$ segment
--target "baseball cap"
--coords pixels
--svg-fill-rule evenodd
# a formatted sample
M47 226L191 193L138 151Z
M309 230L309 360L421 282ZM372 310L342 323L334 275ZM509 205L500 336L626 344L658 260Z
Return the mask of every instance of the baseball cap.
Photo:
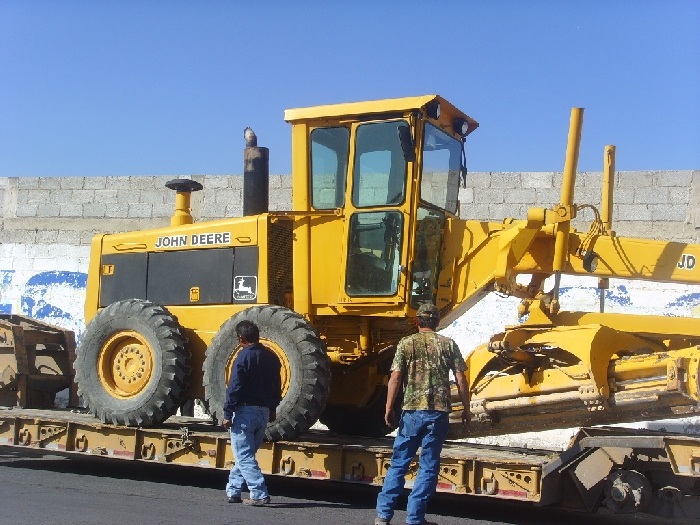
M430 303L423 303L418 309L416 315L418 317L439 317L439 311L436 306Z

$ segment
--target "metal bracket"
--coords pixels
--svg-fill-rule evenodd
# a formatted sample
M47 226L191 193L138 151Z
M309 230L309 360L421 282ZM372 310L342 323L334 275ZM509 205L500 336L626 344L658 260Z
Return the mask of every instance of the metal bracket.
M17 441L19 445L27 446L31 444L31 434L28 428L22 428L18 433L18 437Z
M498 482L492 472L490 478L483 477L481 481L481 491L489 495L493 495L497 493L498 489Z
M295 462L292 457L288 455L284 457L280 460L280 472L285 475L291 475L294 471Z
M40 426L38 429L38 433L37 446L42 446L44 442L50 439L67 431L67 426L49 425L44 426Z
M156 455L156 448L153 442L144 443L141 448L141 458L145 460L153 460Z
M185 450L191 451L197 453L200 449L198 441L192 438L188 427L181 427L181 437L178 439L166 439L165 446L165 451L162 457L162 461L170 461L170 459L173 455Z
M85 434L81 434L81 435L76 437L75 440L75 450L78 452L85 452L87 449L88 442L87 438Z
M480 399L471 401L469 409L471 414L473 415L476 422L483 423L489 423L493 422L490 412L485 408L486 403L486 399Z
M556 223L560 222L564 222L573 220L576 216L576 211L575 206L571 206L567 205L558 204L553 207L553 215L547 214L546 218L548 222L550 221Z
M588 411L600 411L609 408L607 399L599 393L598 386L594 384L592 385L586 385L579 387L579 391L580 397L584 405L587 407Z
M687 384L687 370L684 364L684 358L678 358L668 364L667 373L667 391L675 391L683 393L686 393L688 389Z
M361 481L364 476L364 468L363 463L359 462L357 463L353 463L351 466L350 479L353 481Z

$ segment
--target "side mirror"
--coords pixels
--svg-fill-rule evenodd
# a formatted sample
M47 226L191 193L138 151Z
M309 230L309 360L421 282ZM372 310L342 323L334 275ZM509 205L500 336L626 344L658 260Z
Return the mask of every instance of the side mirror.
M415 162L416 160L415 148L412 137L411 132L408 126L404 125L399 125L397 128L398 135L400 142L404 158L406 162Z

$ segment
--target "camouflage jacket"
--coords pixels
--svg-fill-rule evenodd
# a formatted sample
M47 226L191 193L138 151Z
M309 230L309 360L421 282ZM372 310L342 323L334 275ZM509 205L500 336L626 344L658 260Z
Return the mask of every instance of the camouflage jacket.
M390 371L398 371L402 373L404 388L403 410L435 410L449 412L451 408L451 401L449 377L450 369L454 372L464 372L467 367L458 347L452 339L438 334L432 331L424 331L404 338L398 343L396 352Z

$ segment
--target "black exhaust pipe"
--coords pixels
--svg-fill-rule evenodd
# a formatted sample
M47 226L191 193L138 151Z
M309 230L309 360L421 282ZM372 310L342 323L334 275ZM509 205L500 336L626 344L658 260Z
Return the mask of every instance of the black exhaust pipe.
M269 211L269 149L264 147L257 147L257 138L252 129L248 127L244 132L244 136L246 143L246 147L244 153L243 215L246 216L262 214Z

